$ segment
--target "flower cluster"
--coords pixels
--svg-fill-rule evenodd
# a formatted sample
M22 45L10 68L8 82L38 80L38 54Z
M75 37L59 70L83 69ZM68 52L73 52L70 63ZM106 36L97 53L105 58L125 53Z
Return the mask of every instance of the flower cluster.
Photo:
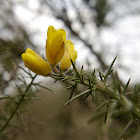
M59 66L62 71L66 71L70 68L71 64L71 59L74 63L77 57L77 52L78 51L74 50L74 46L72 42L70 40L66 40L66 32L62 29L56 30L53 26L49 26L47 33L46 48L46 55L47 61L46 61L38 54L32 50L28 48L25 53L24 52L21 56L24 62L25 66L29 68L29 69L37 74L45 76L51 76L49 75L53 72L52 71L51 67L56 67L59 63Z

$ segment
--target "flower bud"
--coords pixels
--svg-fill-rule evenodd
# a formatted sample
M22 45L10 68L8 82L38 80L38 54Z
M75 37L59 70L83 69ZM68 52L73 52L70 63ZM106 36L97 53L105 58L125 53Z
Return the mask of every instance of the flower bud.
M63 57L59 65L62 71L64 71L68 70L71 65L71 58L74 63L77 57L77 52L78 51L74 50L74 44L69 40L68 39L65 43L65 52Z
M49 76L52 71L50 66L42 57L32 50L28 48L25 53L24 52L21 56L24 62L25 66L29 68L29 69L37 74L45 76Z
M49 63L51 66L55 66L59 63L62 58L64 54L65 49L64 46L65 48L65 43L64 43L66 39L66 32L62 29L56 30L53 26L49 26L47 34L46 49L46 53L47 59Z

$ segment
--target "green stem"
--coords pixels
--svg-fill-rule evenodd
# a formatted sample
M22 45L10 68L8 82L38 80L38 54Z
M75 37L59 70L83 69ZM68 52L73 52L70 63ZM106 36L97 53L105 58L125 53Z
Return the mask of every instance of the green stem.
M125 108L129 107L129 111L133 114L138 118L140 119L140 110L132 103L133 102L129 100L123 95L124 96L119 96L112 91L107 87L106 86L103 82L99 81L96 81L95 85L93 86L95 86L95 90L100 92L106 95L107 95L111 98L115 99L122 107L127 107ZM58 78L57 76L55 77L56 76L52 77L55 79L60 78L62 80L63 78L69 80L77 82L88 87L89 89L91 85L87 82L83 80L82 81L77 79L77 77L75 80L75 77L72 77L64 75L61 77L61 73Z
M107 95L112 98L116 100L121 106L123 106L127 107L128 105L127 106L126 102L132 105L130 106L132 107L131 110L132 114L133 114L138 118L140 119L140 111L131 101L126 98L125 99L125 100L121 98L119 97L121 96L118 96L112 91L105 86L103 82L96 82L95 87L96 90L100 92L105 94L106 95ZM80 81L76 80L78 82L83 85L88 86L86 87L90 87L89 83L83 80L84 81ZM74 78L72 77L68 77L68 79L70 79L74 81ZM125 97L124 95L123 97Z
M55 67L57 66L53 66L54 71L58 74L60 74L60 71Z
M97 82L96 85L96 90L109 96L112 98L114 98L116 100L120 100L120 97L116 95L113 91L109 90L104 84L103 82Z
M32 84L35 79L37 75L35 75L32 79L30 83L27 87L23 95L19 101L19 102L16 107L15 110L10 116L6 122L3 126L0 131L0 134L2 134L2 133L7 127L17 112L17 111L22 103L24 99L24 98L26 95L28 91L32 85Z
M121 98L118 96L112 91L107 88L103 83L100 83L96 85L96 90L101 92L111 97L112 98L113 98L118 101L118 103L122 106L123 106L127 107L129 103L129 107L131 104L131 108L130 108L132 113L138 118L140 119L140 110L129 100L124 96L122 97L124 98Z

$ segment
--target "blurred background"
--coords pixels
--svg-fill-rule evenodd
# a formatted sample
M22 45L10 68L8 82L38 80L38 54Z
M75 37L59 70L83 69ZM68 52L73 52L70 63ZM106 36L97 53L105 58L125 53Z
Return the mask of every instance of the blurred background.
M47 30L49 25L53 25L56 29L63 28L67 34L67 39L71 40L74 44L75 48L78 52L78 57L76 64L79 69L84 65L84 70L91 72L96 68L100 69L102 72L106 71L113 59L118 56L113 69L118 72L118 76L121 82L126 83L131 76L131 85L139 83L140 79L139 68L140 70L140 27L139 29L140 21L140 0L58 0L7 0L9 1L1 0L0 3L0 94L10 94L11 92L15 92L14 89L17 77L22 74L21 70L17 66L17 64L24 67L24 65L21 59L21 55L28 47L39 53L40 55L45 56L45 46L47 35ZM94 113L95 106L92 100L84 104L80 102L74 102L68 109L63 105L68 99L69 91L65 89L65 84L53 84L54 81L49 78L45 78L39 75L37 81L42 81L45 86L53 88L56 93L54 94L41 90L38 94L40 99L27 107L29 111L25 116L25 127L24 131L16 130L10 132L9 139L38 140L48 139L53 140L58 139L62 140L81 139L114 139L121 131L123 125L119 125L111 120L104 126L101 125L102 121L96 124L90 125L86 122L93 111ZM111 126L112 128L113 122L116 127L113 132L109 132Z

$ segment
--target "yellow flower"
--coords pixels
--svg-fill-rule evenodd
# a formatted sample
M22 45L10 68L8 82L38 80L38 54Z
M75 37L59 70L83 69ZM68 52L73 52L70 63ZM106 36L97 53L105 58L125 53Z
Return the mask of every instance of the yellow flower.
M59 65L62 71L66 71L71 65L71 60L70 60L71 58L74 63L77 57L77 52L78 51L74 50L74 44L69 40L68 39L65 43L66 48L65 49L65 53Z
M42 57L32 50L28 48L25 53L24 52L21 56L24 62L25 66L29 68L29 69L37 74L45 76L49 76L52 71L50 66Z
M56 30L53 26L49 26L47 34L46 49L46 53L47 59L51 66L55 66L59 63L62 58L64 54L65 48L65 43L64 43L66 39L66 32L62 29Z

